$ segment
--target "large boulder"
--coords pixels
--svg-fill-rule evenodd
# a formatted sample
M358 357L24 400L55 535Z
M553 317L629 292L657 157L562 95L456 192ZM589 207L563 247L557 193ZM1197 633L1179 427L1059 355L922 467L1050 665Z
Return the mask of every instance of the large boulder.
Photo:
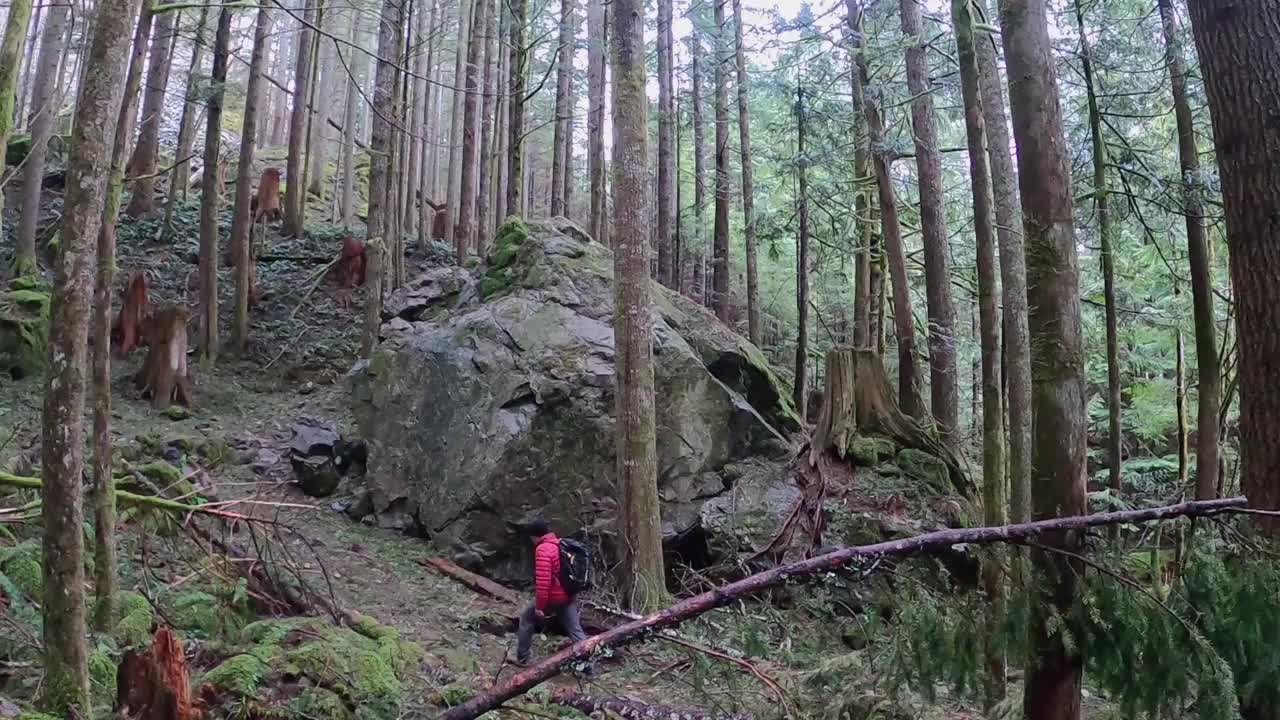
M608 546L616 515L614 412L614 361L612 253L566 220L528 225L513 221L503 226L484 274L465 288L457 269L412 283L384 317L383 342L368 361L361 361L349 375L355 419L368 444L367 507L382 526L414 529L501 579L523 577L529 552L511 528L539 514L565 533L582 529ZM786 459L790 435L800 428L787 392L772 373L759 350L720 323L700 305L655 284L653 341L657 408L657 452L665 536L673 540L699 525L703 504L731 490L736 475L725 467L749 457Z

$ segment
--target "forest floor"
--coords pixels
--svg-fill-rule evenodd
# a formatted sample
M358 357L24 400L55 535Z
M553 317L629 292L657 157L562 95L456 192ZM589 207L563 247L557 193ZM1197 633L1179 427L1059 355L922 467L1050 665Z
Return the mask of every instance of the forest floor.
M342 511L353 488L344 486L338 495L320 500L306 497L295 484L287 453L293 424L304 417L332 421L344 434L355 433L342 380L355 358L359 340L362 291L349 311L337 307L333 282L325 279L308 292L342 243L338 228L316 225L304 240L271 239L261 252L281 259L258 264L261 302L252 315L252 340L243 358L224 351L214 367L192 365L198 403L188 416L160 414L138 395L129 379L143 361L141 350L113 368L113 432L118 446L220 442L234 450L234 460L205 471L197 465L185 466L200 477L203 495L261 503L243 505L291 530L281 535L305 576L340 607L372 616L425 648L429 661L409 680L399 717L436 717L442 705L461 697L440 692L442 682L475 689L513 672L514 635L493 629L492 619L516 609L477 594L418 563L437 551L421 539L352 521ZM757 718L839 716L898 718L978 718L964 703L940 697L930 701L878 687L886 659L901 651L897 640L871 626L849 606L864 599L854 590L782 593L769 605L743 604L709 614L680 629L684 636L742 657L733 661L661 642L630 646L604 663L605 672L590 678L572 672L549 683L554 687L573 687L589 694L718 711L751 711ZM121 224L118 287L133 273L146 269L153 277L152 302L193 305L197 207L194 201L178 210L175 234L158 241L159 218ZM154 536L146 523L126 523L122 539L125 588L179 585L190 575L192 549L183 537ZM0 399L0 458L6 470L29 463L40 434L41 380L33 378L5 385ZM436 247L413 249L409 272L440 260ZM510 715L574 716L562 708L527 704ZM563 638L543 637L535 645L536 655L559 648ZM228 268L219 276L226 308L233 284ZM756 673L775 682L783 698L759 679ZM865 507L885 503L863 497Z

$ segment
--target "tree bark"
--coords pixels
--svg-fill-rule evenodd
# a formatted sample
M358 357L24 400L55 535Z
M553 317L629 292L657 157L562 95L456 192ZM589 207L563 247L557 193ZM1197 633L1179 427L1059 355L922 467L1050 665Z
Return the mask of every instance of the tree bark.
M605 169L604 146L605 80L605 52L607 45L607 14L603 0L588 0L588 123L589 145L588 149L589 183L591 200L590 219L590 235L598 241L606 244L605 229Z
M570 219L573 215L574 155L574 137L576 129L576 109L577 99L574 82L576 73L575 62L577 50L577 37L579 26L579 12L575 3L574 11L570 18L571 24L569 42L570 42L568 68L569 80L566 106L565 133L563 187L564 215Z
M219 344L218 325L218 265L219 261L217 213L221 201L218 182L221 160L221 126L227 68L230 28L233 11L225 2L220 9L213 53L212 87L207 106L203 174L200 213L199 271L200 281L200 355L211 366L216 360Z
M1247 505L1244 497L1211 501L1198 501L1154 508L1065 517L1023 524L965 529L949 529L864 546L846 547L807 559L784 564L683 600L669 607L615 627L566 648L478 694L444 714L442 720L472 720L533 688L558 674L563 667L577 660L588 658L601 649L618 647L652 635L657 631L675 626L712 610L734 604L747 597L815 575L876 565L883 559L921 555L963 544L993 544L1014 542L1117 524L1149 522L1179 517L1200 517L1217 515Z
M466 55L470 35L471 13L475 2L467 0L459 0L457 13L458 24L451 110L447 191L447 220L445 224L447 231L446 241L453 239L459 209L461 193L461 170L462 136L464 126Z
M1030 518L1031 421L1031 382L1026 269L1017 181L1012 158L1003 86L1000 76L997 40L983 36L977 43L982 105L988 141L987 153L992 177L1000 261L1003 313L1004 355L1008 402L1010 517L1013 522L1027 522ZM984 0L973 0L973 7L985 18L991 18Z
M384 237L390 147L392 130L390 122L392 110L395 69L392 63L396 55L398 29L400 25L400 3L396 0L383 0L378 28L378 44L371 124L372 128L370 151L371 158L368 189L367 237L370 241ZM386 269L389 265L384 258L382 275L386 275ZM385 248L391 245L384 239Z
M175 166L170 176L170 187L166 204L166 219L165 226L169 228L174 206L179 198L186 199L190 174L190 159L194 145L197 123L197 118L201 105L194 97L196 86L196 80L202 69L207 20L209 5L201 6L199 18L192 43L191 58L185 86L183 110L180 118L177 145L175 153Z
M506 189L506 205L509 214L520 216L524 214L523 196L524 160L523 156L526 91L526 74L529 69L530 53L526 43L528 20L528 0L511 0L511 49L512 55L510 71L509 94L508 146L507 151L510 181Z
M1210 499L1217 496L1218 474L1218 418L1221 402L1221 373L1217 344L1212 275L1205 224L1199 156L1191 108L1187 91L1187 73L1184 65L1183 52L1171 0L1158 0L1166 48L1166 60L1169 68L1178 133L1183 205L1186 227L1193 301L1198 388L1196 462L1196 499Z
M286 178L287 188L284 200L284 218L282 234L291 237L301 237L304 231L305 219L304 155L309 112L308 99L311 75L311 56L313 44L313 27L316 17L316 7L314 3L307 3L304 11L303 26L296 42L294 85L288 128L288 152L286 164Z
M865 96L856 57L861 39L855 34L856 29L850 28L850 77L854 119L852 134L855 140L854 159L854 175L858 184L854 205L858 240L854 263L854 314L853 345L860 348L874 346L874 335L872 331L872 301L873 297L872 274L874 263L872 258L873 220L873 205L868 186L875 177L870 175L870 158L869 135L866 131Z
M404 235L420 239L427 232L423 227L420 234L424 189L421 185L426 147L425 141L428 86L426 77L430 63L433 59L435 40L433 33L437 0L431 0L430 10L424 5L419 6L415 23L417 46L414 50L414 77L412 83L412 101L409 113L411 119L409 143L409 161L406 170L406 194L408 201L403 209Z
M155 197L155 175L159 145L159 133L165 107L165 96L170 73L175 25L176 12L166 10L164 2L151 6L154 17L145 93L139 124L139 137L126 171L128 175L137 177L132 186L130 201L125 213L134 218L149 213L154 209Z
M557 52L557 80L555 101L552 158L552 170L550 212L552 216L562 216L566 214L564 194L569 121L571 113L570 96L573 68L573 17L576 10L574 0L561 0L561 16L559 28L559 44ZM660 49L659 64L663 63ZM660 31L659 42L662 36Z
M881 90L870 86L865 45L858 39L856 57L863 90L864 113L867 123L870 144L874 152L883 243L893 287L893 311L897 344L899 405L903 412L912 417L921 418L923 410L917 390L914 325L903 244L897 210L896 196L890 171L890 159L884 151L884 128L879 106ZM862 31L862 11L857 0L846 0L848 16L855 38L860 38Z
M673 13L672 0L659 0L657 4L657 52L658 108L656 188L655 198L657 205L656 231L657 281L668 287L675 287L673 258L674 188L674 124L675 120L673 97L674 74L673 63Z
M660 608L666 596L657 475L654 376L652 349L653 324L650 297L649 212L646 74L645 70L644 7L641 0L613 0L613 100L612 107L615 240L613 253L615 285L614 330L617 362L616 395L617 484L620 494L624 556L621 573L629 608L644 612Z
M705 266L706 244L704 213L706 202L705 131L702 93L704 85L702 75L702 49L700 33L696 25L689 39L691 64L692 124L694 155L694 225L696 229L693 241L694 252L690 254L692 273L690 288L698 302L706 304L709 296L706 289Z
M364 60L364 53L349 51L350 59L343 58L351 72L346 82L342 159L343 180L340 203L340 213L342 226L348 231L352 228L355 217L355 187L356 181L355 162L356 122L358 105L362 100L358 93L358 67ZM363 13L353 12L350 19L350 41L354 47L360 38L360 30Z
M381 323L382 293L383 288L385 244L380 237L373 237L366 245L366 289L367 295L361 345L361 357L368 358L377 345Z
M137 103L147 42L150 33L152 14L144 4L138 15L132 49L114 133L111 161L97 240L97 273L94 294L93 356L94 408L93 485L92 495L95 517L95 603L93 626L97 632L106 632L115 627L117 604L116 508L112 462L111 403L112 296L116 255L116 223L125 165L136 119Z
M313 67L312 74L316 84L312 92L313 100L310 118L312 138L308 144L307 161L308 192L319 197L323 195L328 146L330 141L330 128L328 123L331 116L330 108L334 106L332 95L335 84L335 60L332 42L317 33L316 44L313 60L317 67ZM325 33L336 34L339 25L335 22L335 7L320 7L318 27Z
M267 0L262 0L257 15L244 111L230 242L235 260L235 310L233 341L236 351L242 356L246 354L249 329L249 310L250 296L253 291L254 263L252 248L253 218L250 212L258 116L258 100L271 24Z
M475 239L475 251L482 258L487 255L491 228L493 221L490 217L496 172L495 114L496 104L494 85L496 79L495 64L495 55L499 47L499 37L496 32L498 7L489 6L485 14L485 25L481 33L485 40L483 90L484 95L481 111L480 168L478 179L477 228ZM492 0L481 0L488 3Z
M798 184L797 207L798 225L796 277L797 283L797 335L795 357L795 376L793 388L793 400L802 423L808 416L809 296L809 240L807 187L806 126L804 89L800 86L797 90L796 112L797 128L797 168ZM741 1L735 0L735 6Z
M301 174L298 178L290 177L287 182L297 192L299 204L298 217L302 219L297 237L303 236L311 183L310 172L315 151L316 114L319 110L317 94L322 84L322 78L320 74L320 41L328 10L324 0L308 3L307 12L315 13L307 19L307 28L316 28L310 30L310 43L308 47L308 78L305 92L298 97L305 103L306 110L300 161Z
M38 58L38 43L41 36L42 20L45 16L44 5L40 4L35 7L35 13L26 44L25 60L22 75L22 82L21 93L18 99L14 121L17 124L21 119L23 123L29 123L27 106L34 74L33 66ZM27 125L19 125L23 128Z
M908 88L913 98L911 104L913 135L919 184L921 231L924 249L930 371L930 388L932 415L944 437L950 440L958 424L958 404L954 309L951 297L946 223L943 210L944 194L935 118L920 8L916 0L900 0L902 32L906 37L906 70Z
M492 200L494 208L493 228L499 225L506 219L506 186L509 180L506 151L508 109L509 98L507 86L511 53L506 41L510 19L507 3L499 1L498 6L499 19L497 37L498 58L497 74L495 80L496 89L494 146L495 180Z
M1004 431L1001 374L1000 316L998 302L998 274L995 255L995 221L991 179L986 152L987 139L982 104L974 24L970 0L952 0L952 14L957 42L973 202L978 290L980 342L983 457L983 496L984 522L988 525L1004 525L1007 521L1005 479ZM985 709L989 711L1005 697L1007 684L1004 652L994 640L1003 614L1004 583L1000 557L996 557L983 564L984 587L991 607L988 617L989 635L985 651L987 669Z
M1280 437L1273 431L1280 423L1280 394L1274 381L1280 372L1280 285L1275 282L1280 266L1271 219L1280 200L1280 166L1273 162L1276 148L1280 146L1280 127L1274 121L1275 108L1280 105L1280 79L1273 71L1280 63L1280 8L1274 1L1243 3L1220 0L1192 0L1188 3L1211 115L1225 210L1232 285L1236 299L1236 323L1238 328L1242 486L1254 507L1280 510ZM1258 527L1271 536L1280 536L1280 518L1258 518Z
M468 44L468 58L466 74L466 91L464 112L461 186L462 192L458 221L454 239L455 251L459 265L465 264L467 257L473 250L473 239L475 231L475 211L477 196L477 174L479 158L477 131L480 125L479 110L481 99L480 71L481 53L490 2L476 0L473 12L472 36Z
M41 518L43 531L43 635L45 656L41 708L53 716L91 717L86 629L82 490L85 392L90 304L94 282L95 248L111 165L111 149L123 94L123 82L132 28L138 12L138 0L100 0L90 57L95 69L80 89L71 140L62 224L62 246L55 262L43 412ZM51 25L57 25L57 5L51 11Z
M32 140L23 169L21 214L15 242L14 277L34 274L37 270L35 250L41 212L40 201L48 144L58 112L57 80L59 61L63 53L66 32L69 26L69 4L57 3L51 5L45 15L39 54L35 70L31 112L28 125Z
M749 91L741 0L733 0L737 75L737 95L739 124L743 203L744 241L746 248L748 335L753 344L760 346L763 342L761 317L756 224L754 213L754 201L753 164L751 150L748 99Z
M9 139L13 129L15 118L15 101L17 97L17 83L28 26L30 22L33 4L32 0L14 0L9 4L2 43L0 43L0 147L7 148ZM3 228L4 195L0 191L0 229Z
M1106 358L1108 382L1107 402L1108 408L1108 487L1117 494L1121 492L1122 439L1121 422L1121 386L1114 261L1114 238L1107 185L1107 158L1106 143L1102 135L1102 123L1098 100L1091 48L1086 32L1082 7L1079 0L1075 0L1074 8L1080 37L1081 58L1086 89L1088 113L1093 159L1093 192L1098 225L1104 286L1104 309L1106 329Z
M1010 79L1010 104L1018 156L1026 244L1035 420L1032 450L1033 517L1044 518L1085 512L1086 435L1085 386L1071 184L1050 40L1045 0L1001 0L1002 35ZM1081 567L1057 554L1038 550L1031 556L1044 578L1032 600L1031 657L1025 686L1024 713L1028 720L1073 720L1080 717L1083 660L1078 647L1069 647L1050 626L1052 617L1068 617L1073 610ZM1073 551L1080 547L1081 537L1057 532L1045 537L1045 544Z
M716 66L714 71L715 93L714 97L715 127L715 194L713 244L712 308L718 319L725 324L731 324L731 294L729 248L729 184L728 155L727 44L725 36L725 0L714 0L714 15L716 27L714 42Z

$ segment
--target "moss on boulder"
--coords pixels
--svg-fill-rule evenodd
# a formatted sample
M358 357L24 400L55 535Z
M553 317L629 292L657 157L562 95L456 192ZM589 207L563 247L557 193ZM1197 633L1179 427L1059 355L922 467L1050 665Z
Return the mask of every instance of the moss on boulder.
M26 276L15 279L6 290L0 292L0 370L17 379L41 374L44 367L49 328L51 295L50 290L39 277Z
M138 648L147 646L151 639L154 616L154 611L150 603L139 593L128 591L120 593L119 602L120 618L114 627L113 637L121 646Z
M29 599L39 601L43 588L43 577L41 561L41 546L37 540L29 540L14 546L0 550L0 571Z
M893 458L897 450L897 446L893 441L886 438L874 436L860 436L852 439L849 443L846 451L847 455L857 465L867 467L875 466L883 460Z
M925 483L936 492L945 494L951 491L950 471L946 463L935 455L913 448L905 448L898 453L896 463L907 476Z

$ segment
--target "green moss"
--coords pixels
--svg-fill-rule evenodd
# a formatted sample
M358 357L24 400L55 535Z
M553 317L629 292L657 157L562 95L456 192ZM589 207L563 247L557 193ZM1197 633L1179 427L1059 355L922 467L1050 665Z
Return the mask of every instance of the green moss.
M7 291L0 293L0 365L15 370L21 375L38 375L44 366L50 319L51 293L35 279L19 278Z
M226 621L237 616L222 606L218 599L203 591L193 591L182 594L166 605L166 616L175 626L183 630L190 631L199 636L208 638L216 635L221 631Z
M479 290L482 299L486 300L505 292L515 281L513 268L521 248L529 238L529 230L523 221L513 216L501 225L496 234L493 249L489 258L488 269L480 281Z
M436 699L438 704L447 707L453 707L464 703L471 699L475 694L475 689L457 682L440 689Z
M931 490L942 493L950 493L951 487L949 469L943 460L933 455L914 448L906 448L897 454L897 465L909 476L919 481L926 483Z
M146 598L135 592L124 592L120 594L119 603L120 620L116 624L113 635L117 642L126 647L145 647L150 641L155 612Z
M100 648L95 650L90 654L88 663L91 683L92 700L97 705L104 705L110 703L116 693L116 662L110 654Z
M29 540L0 552L0 572L4 573L18 590L22 592L27 598L38 601L41 596L43 588L43 575L41 561L41 546L36 540Z
M876 465L882 460L890 459L895 455L896 447L892 441L882 437L860 436L852 439L849 444L846 453L857 465L868 467Z
M203 460L205 469L214 469L230 461L234 456L234 452L225 439L221 438L210 438L199 444L196 448L196 453Z
M189 409L180 405L171 405L161 413L168 419L174 421L180 421L191 417L191 413Z
M19 133L11 136L8 141L6 148L6 164L10 166L15 166L21 163L26 157L31 149L33 141L32 137L30 133Z
M147 456L156 457L160 457L163 452L164 443L160 435L153 433L144 433L136 436L135 441L143 454Z
M162 488L167 488L181 482L182 476L178 468L164 461L155 461L136 467L135 470L147 478L158 484Z
M23 711L17 716L16 720L62 720L56 716L38 712L28 711Z
M268 664L254 654L247 652L231 656L205 674L201 681L224 691L246 698L254 697L270 671Z
M301 718L324 718L328 720L342 720L352 717L351 711L339 695L325 688L310 687L303 690L301 694L289 701L287 709Z
M482 276L480 281L479 288L480 295L482 299L487 300L500 294L509 288L511 283L505 271L491 271Z

